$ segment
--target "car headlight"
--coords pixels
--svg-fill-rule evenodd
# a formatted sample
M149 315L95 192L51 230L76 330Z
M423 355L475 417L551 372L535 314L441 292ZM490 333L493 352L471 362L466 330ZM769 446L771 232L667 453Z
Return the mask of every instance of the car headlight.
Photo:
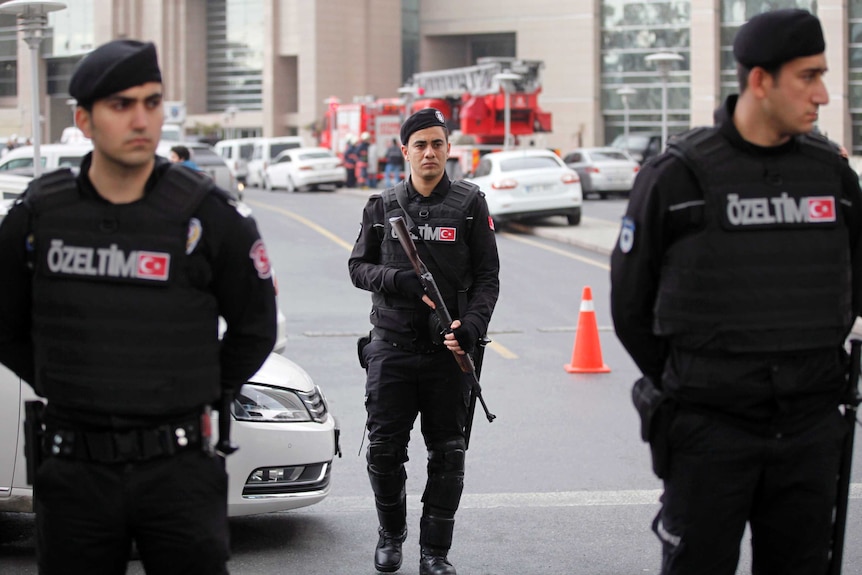
M244 384L233 404L232 412L236 419L242 421L271 422L305 422L314 421L319 423L325 421L328 415L328 410L325 399L317 385L312 392L302 392L288 389L252 384Z

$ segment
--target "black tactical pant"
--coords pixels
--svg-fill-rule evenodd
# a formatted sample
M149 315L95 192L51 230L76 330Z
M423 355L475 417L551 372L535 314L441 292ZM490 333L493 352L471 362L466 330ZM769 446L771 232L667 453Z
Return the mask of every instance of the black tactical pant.
M35 502L39 572L43 575L82 573L109 575L125 573L133 538L136 542L146 572L156 574L227 574L226 563L229 555L227 513L227 477L222 457L210 457L199 451L187 451L173 456L136 463L105 464L51 457L44 461L38 469L35 485Z
M421 429L428 452L428 476L424 497L422 544L441 549L448 549L451 539L452 525L463 487L464 449L463 429L466 421L469 390L463 374L449 351L444 348L432 353L414 353L398 348L383 340L373 340L364 349L364 357L367 362L366 404L369 438L368 469L382 527L388 531L397 531L402 526L406 512L404 486L406 475L404 470L410 433L417 415L421 416Z
M670 427L670 467L664 483L663 505L652 527L663 544L663 575L732 575L736 572L740 546L746 523L751 523L753 575L821 575L825 573L836 494L836 480L846 425L837 410L806 431L792 436L770 436L757 435L706 415L679 409Z

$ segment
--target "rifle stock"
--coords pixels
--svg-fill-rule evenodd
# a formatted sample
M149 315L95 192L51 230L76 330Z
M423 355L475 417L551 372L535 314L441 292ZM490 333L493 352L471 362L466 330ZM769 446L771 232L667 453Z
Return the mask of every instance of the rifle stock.
M396 216L389 219L399 241L406 253L415 272L418 276L426 293L435 305L434 310L443 329L448 333L452 332L451 326L453 319L445 303L432 274L419 256L418 251L402 216ZM469 353L459 354L453 351L452 353L462 372L472 375L472 388L471 407L475 410L475 399L478 399L482 406L488 421L491 422L497 417L490 412L483 398L473 359ZM466 439L468 444L472 421L472 409L467 413L469 418L466 430Z

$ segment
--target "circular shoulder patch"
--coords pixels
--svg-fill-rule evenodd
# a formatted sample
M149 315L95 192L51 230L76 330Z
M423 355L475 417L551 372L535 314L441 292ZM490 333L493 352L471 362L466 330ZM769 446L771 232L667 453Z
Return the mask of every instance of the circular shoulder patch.
M626 216L623 220L618 242L620 250L622 253L626 254L630 252L634 246L635 236L635 223L633 219Z
M269 279L272 275L272 271L269 259L262 239L258 239L253 245L249 253L249 255L252 260L255 269L258 275L262 279Z

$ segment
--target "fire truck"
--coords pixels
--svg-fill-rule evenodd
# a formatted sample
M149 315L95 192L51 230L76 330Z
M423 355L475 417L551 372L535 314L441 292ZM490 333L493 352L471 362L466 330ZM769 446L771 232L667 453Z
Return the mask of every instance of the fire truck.
M362 132L368 132L377 146L380 159L392 138L399 138L400 125L408 115L427 107L439 108L447 120L447 127L453 136L452 159L462 174L472 171L481 155L501 147L505 142L507 96L509 111L509 134L514 138L552 131L551 114L542 110L537 103L541 90L541 71L544 65L542 61L497 57L479 58L476 65L414 74L402 90L407 98L375 99L369 96L354 99L352 103L342 103L336 98L329 98L318 142L339 154L343 153L348 134L358 138ZM502 80L500 75L507 75L512 79Z

